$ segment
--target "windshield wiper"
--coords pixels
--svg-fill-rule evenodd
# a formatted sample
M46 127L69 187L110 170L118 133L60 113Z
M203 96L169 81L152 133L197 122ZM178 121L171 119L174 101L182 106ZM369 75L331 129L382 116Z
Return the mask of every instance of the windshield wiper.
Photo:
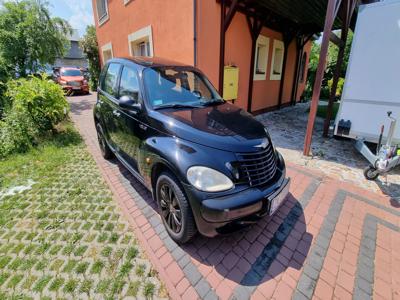
M155 107L154 110L157 110L167 108L199 108L199 106L192 105L186 104L180 104L174 103L176 104L166 104Z

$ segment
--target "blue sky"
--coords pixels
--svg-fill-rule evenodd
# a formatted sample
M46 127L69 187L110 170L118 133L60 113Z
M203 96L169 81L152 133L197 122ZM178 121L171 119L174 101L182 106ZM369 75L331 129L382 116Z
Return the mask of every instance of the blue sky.
M60 17L68 21L73 28L78 30L81 37L84 33L87 25L94 24L93 12L92 7L92 0L48 0L49 4L49 9L53 17L54 16Z

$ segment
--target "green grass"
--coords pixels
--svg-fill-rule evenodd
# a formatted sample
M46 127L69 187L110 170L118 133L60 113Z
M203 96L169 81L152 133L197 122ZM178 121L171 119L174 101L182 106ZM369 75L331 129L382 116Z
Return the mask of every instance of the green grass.
M158 282L156 274L145 274L147 264L140 265L136 257L143 257L132 232L128 229L112 199L112 194L104 182L91 155L87 152L82 140L69 122L60 126L60 132L37 147L24 154L12 155L0 161L0 193L18 185L26 185L29 179L35 182L28 191L4 197L0 195L0 299L24 299L31 296L32 292L37 293L41 299L53 298L55 293L64 293L67 297L78 298L80 293L97 297L97 293L102 294L100 298L111 299L123 299L128 294L147 297L157 291L149 285L144 290L145 282L139 276L145 276L153 282Z

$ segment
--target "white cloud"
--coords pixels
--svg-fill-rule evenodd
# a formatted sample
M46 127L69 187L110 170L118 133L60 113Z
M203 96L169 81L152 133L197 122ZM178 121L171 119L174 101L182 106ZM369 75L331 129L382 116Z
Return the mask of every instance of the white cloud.
M72 14L68 21L73 28L79 31L80 35L84 34L85 30L88 25L93 25L94 23L93 13L91 4L91 0L62 0L68 7L71 10Z

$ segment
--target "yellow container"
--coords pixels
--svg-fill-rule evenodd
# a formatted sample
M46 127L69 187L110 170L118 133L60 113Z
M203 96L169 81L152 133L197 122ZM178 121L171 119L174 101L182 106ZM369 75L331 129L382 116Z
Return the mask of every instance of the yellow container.
M228 100L233 100L237 99L238 91L238 90L239 68L232 66L225 66L224 69L224 74L223 95L223 99Z

